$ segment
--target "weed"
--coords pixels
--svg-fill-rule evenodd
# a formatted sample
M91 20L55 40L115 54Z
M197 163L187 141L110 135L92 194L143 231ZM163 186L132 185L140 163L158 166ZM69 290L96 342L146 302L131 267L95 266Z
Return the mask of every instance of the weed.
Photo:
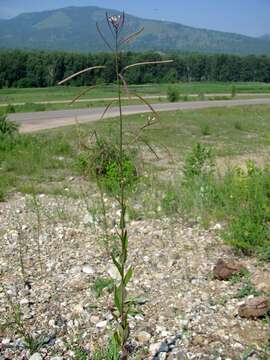
M96 350L93 355L93 360L119 360L119 349L117 344L113 337L108 345L104 348L99 350Z
M109 278L97 278L95 281L94 285L92 287L98 299L102 294L103 290L107 289L107 290L110 294L114 289L115 283L113 279Z
M167 63L171 60L159 61L149 61L128 65L121 69L121 52L119 48L141 33L143 29L125 38L120 39L120 34L124 26L125 20L124 12L122 15L110 16L106 13L106 21L113 38L113 45L108 41L101 30L98 23L96 24L98 32L106 45L112 52L114 56L115 77L117 81L117 92L119 115L117 147L109 148L113 150L107 150L107 143L102 140L94 133L97 146L94 152L94 156L91 161L92 154L87 154L86 158L80 159L79 165L90 172L89 164L94 164L94 170L99 188L102 184L99 178L104 177L106 186L114 193L120 207L120 220L117 233L118 237L117 254L111 250L111 257L113 262L119 273L121 279L119 283L114 285L114 304L115 308L113 314L117 324L113 337L113 358L118 359L120 354L121 360L126 360L128 356L127 342L129 338L129 316L135 301L128 299L127 286L133 275L133 266L127 267L128 251L128 234L126 226L127 190L134 176L134 167L127 156L124 140L125 135L123 127L122 96L122 86L128 95L131 95L125 77L125 72L129 69L142 65ZM142 130L150 126L157 120L158 116L150 104L137 93L131 94L136 97L149 107L153 115L148 118L148 122L142 126L134 136L132 142L128 144L130 146L140 138ZM59 83L60 85L79 75L92 70L104 68L104 66L95 66L90 68L84 69L66 78ZM103 118L113 102L113 100L106 108L101 118ZM72 101L74 102L86 93L84 91Z
M211 132L209 124L204 124L201 129L202 133L203 136L207 136L211 135Z
M256 290L255 286L249 281L247 281L243 284L245 285L236 293L235 297L239 299L241 299L251 295L255 296L259 296L263 293L261 292Z
M6 108L5 110L7 114L11 113L15 113L16 111L15 107L13 105L9 104Z
M9 120L7 118L5 115L1 115L3 116L0 116L0 137L9 135L13 135L18 132L18 127L19 127L16 123Z
M232 85L231 90L231 97L234 98L236 97L236 86L234 85Z
M167 91L167 97L170 102L175 102L179 101L180 97L180 93L179 88L171 86L170 86Z
M243 126L241 122L239 121L235 121L234 126L235 129L238 130L243 130Z
M193 149L191 153L187 156L184 167L184 175L187 180L191 178L192 178L207 174L212 173L214 164L213 163L213 154L212 149L205 146L199 143L198 143Z

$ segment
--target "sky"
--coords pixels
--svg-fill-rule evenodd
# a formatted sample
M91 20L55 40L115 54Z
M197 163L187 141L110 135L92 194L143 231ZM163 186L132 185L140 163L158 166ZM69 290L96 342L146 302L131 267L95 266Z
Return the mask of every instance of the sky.
M23 12L32 12L71 6L97 6L107 8L122 10L126 12L140 17L171 21L180 23L191 26L210 29L239 33L252 36L260 36L267 33L270 34L270 0L118 0L116 1L110 0L29 0L0 0L0 18L11 18Z

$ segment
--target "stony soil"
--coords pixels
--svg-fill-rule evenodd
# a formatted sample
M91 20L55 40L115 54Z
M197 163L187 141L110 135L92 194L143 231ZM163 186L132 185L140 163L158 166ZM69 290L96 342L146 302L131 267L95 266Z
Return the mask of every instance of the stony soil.
M220 281L213 279L212 270L218 258L240 260L251 274L251 279L258 288L270 291L270 271L268 265L259 263L255 258L239 257L229 247L225 246L218 236L219 224L206 231L195 225L186 225L179 219L168 219L161 215L159 219L128 221L128 228L130 243L129 259L135 266L135 275L129 286L130 293L143 298L136 314L130 318L133 353L131 358L136 359L266 359L265 346L269 336L269 319L251 320L238 317L238 307L244 299L235 298L237 291L243 287L243 282ZM111 276L116 279L116 272L105 249L102 239L103 232L99 214L89 214L85 201L68 197L38 196L39 207L35 209L31 196L16 194L8 202L0 204L0 241L1 247L0 262L1 270L0 311L2 324L14 318L10 301L21 306L23 325L26 331L37 337L43 336L44 343L31 359L85 359L78 357L78 348L85 349L90 360L94 350L105 344L113 326L112 316L108 308L113 298L106 290L98 300L92 287L98 278ZM23 336L17 327L0 328L0 359L30 359L29 352L24 346ZM110 233L114 233L119 214L117 206L108 200ZM88 205L92 210L97 202L97 196L93 193ZM37 224L37 213L41 216L39 230Z

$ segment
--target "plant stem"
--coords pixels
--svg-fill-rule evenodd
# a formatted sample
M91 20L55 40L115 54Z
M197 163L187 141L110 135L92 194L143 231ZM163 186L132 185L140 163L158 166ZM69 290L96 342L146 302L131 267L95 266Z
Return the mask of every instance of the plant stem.
M125 187L123 167L123 115L122 110L121 87L121 80L119 74L119 60L120 54L118 48L118 33L116 33L115 42L115 67L117 79L118 98L119 116L119 150L120 182L120 206L121 210L120 221L120 227L121 249L121 313L121 326L124 331L128 331L128 326L126 317L127 315L125 309L126 292L124 280L125 276L125 267L127 252L125 241L125 232L126 228L125 223ZM126 336L124 334L122 338L121 349L121 359L123 360L127 359L126 349L125 351Z

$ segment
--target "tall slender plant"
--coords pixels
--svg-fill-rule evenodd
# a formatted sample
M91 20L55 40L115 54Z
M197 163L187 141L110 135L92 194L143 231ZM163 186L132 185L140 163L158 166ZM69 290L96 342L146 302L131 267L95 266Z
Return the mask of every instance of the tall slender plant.
M120 275L120 282L114 286L114 305L113 314L117 324L114 333L114 342L120 349L118 357L122 360L128 359L128 353L127 344L130 332L129 328L128 315L134 302L127 294L127 286L133 275L133 266L127 268L128 250L128 234L126 224L126 184L127 186L124 170L125 153L123 121L122 100L122 89L129 97L135 96L145 104L150 110L153 116L149 116L147 121L136 133L128 145L134 144L141 136L141 131L152 125L160 118L152 106L142 97L138 94L130 92L129 88L124 76L126 71L139 66L169 63L173 60L153 61L148 61L132 64L121 68L121 55L122 47L130 42L143 32L143 28L126 37L122 36L123 29L125 24L125 12L120 15L110 15L106 12L106 19L107 25L112 37L112 41L105 36L98 23L96 24L97 30L106 45L113 54L114 58L115 75L117 82L117 99L119 111L119 130L118 134L119 150L118 163L117 163L119 175L119 193L117 197L120 207L120 215L119 230L117 233L119 240L119 248L116 255L115 251L110 251L110 256ZM71 75L58 84L62 84L71 79L86 72L98 69L105 68L105 66L94 66L80 71ZM91 86L75 98L72 102L73 103L88 91L92 90L96 86ZM114 102L114 99L106 107L101 117L103 118Z

